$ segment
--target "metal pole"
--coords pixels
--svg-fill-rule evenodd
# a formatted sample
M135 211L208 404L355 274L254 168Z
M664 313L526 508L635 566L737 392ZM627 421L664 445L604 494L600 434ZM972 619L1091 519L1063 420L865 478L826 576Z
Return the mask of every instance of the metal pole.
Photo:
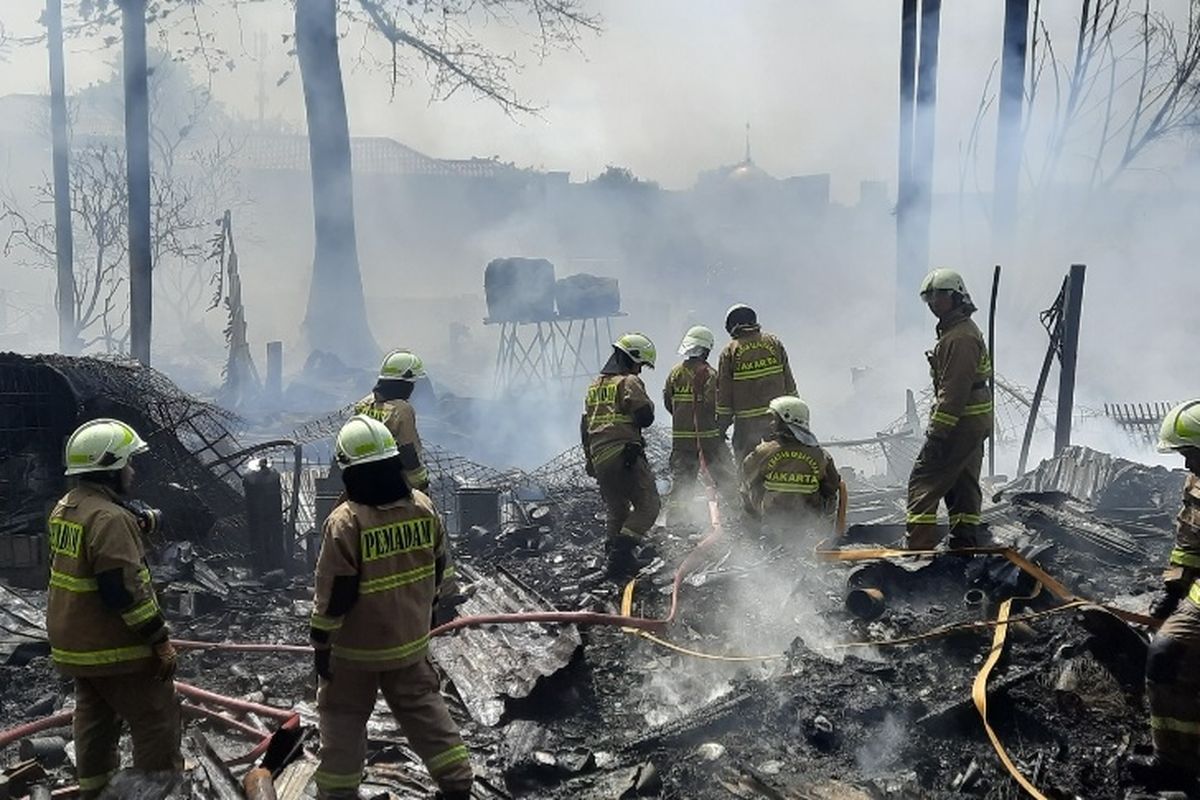
M989 437L988 452L988 472L989 478L995 478L995 377L996 361L995 338L995 317L1001 273L1001 265L996 265L994 269L991 293L989 305L988 332L988 352L991 363L991 370L988 380L990 396L993 407L992 422L992 429Z
M912 274L911 209L913 190L913 150L916 74L917 30L918 0L902 0L899 93L899 141L896 216L896 276L897 286L895 316L896 329L900 330L909 313L911 286L905 286Z
M1076 370L1084 281L1086 266L1082 264L1072 264L1068 275L1063 314L1062 329L1061 370L1060 374L1054 451L1056 455L1070 444L1076 376Z
M1018 477L1024 474L1036 422L1048 377L1054 357L1058 351L1062 327L1061 319L1057 319L1053 329L1049 331L1050 339L1032 400L1019 458L1017 470ZM1068 278L1064 278L1059 296L1060 300L1066 293ZM1054 305L1058 306L1058 299Z
M51 95L51 115L57 278L57 294L60 352L70 354L78 351L75 312L75 286L73 274L73 243L69 167L68 125L65 96L65 71L61 0L47 0L45 16L49 56L49 71Z
M1005 0L1005 11L997 141L995 164L993 198L993 241L999 254L1006 255L1014 237L1018 200L1018 183L1022 148L1021 131L1024 101L1026 58L1028 34L1029 0Z
M935 122L936 116L941 0L923 0L921 5L916 102L915 111L913 173L914 197L913 232L913 263L909 266L913 271L906 283L907 291L911 291L930 267L930 238L935 150ZM913 314L918 312L917 304L909 304Z
M146 0L122 0L125 101L125 127L128 194L128 224L130 279L130 335L131 355L143 364L150 364L152 317L151 234L148 77L146 43Z

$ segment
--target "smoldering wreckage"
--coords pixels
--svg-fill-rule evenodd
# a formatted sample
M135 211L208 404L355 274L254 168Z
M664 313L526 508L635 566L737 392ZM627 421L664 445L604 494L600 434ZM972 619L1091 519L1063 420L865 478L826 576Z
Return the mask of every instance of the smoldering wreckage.
M1118 615L1145 611L1167 558L1183 475L1071 446L1019 479L991 485L983 516L998 547L986 553L903 557L887 550L904 533L904 489L894 481L849 476L848 528L843 535L787 554L740 531L734 515L715 527L703 495L666 517L657 558L622 589L605 579L603 505L576 447L534 471L496 470L450 451L431 435L424 446L432 499L447 516L463 597L458 620L437 632L431 648L477 772L473 798L898 798L1042 796L1052 798L1157 797L1126 782L1120 763L1151 748L1144 694L1147 636ZM45 512L62 491L60 444L81 419L114 415L146 431L150 449L139 466L139 496L163 513L150 542L154 580L182 656L176 678L185 716L185 777L168 784L128 772L116 776L106 797L311 797L316 761L314 684L307 644L315 544L341 487L328 477L328 441L348 412L250 428L231 413L188 396L151 368L94 358L0 356L6 437L0 457L0 553L1 797L72 796L71 686L52 669L45 631ZM434 785L382 702L369 723L364 797L425 797ZM919 435L902 422L885 436L889 461L914 457ZM649 462L664 476L670 441L654 428L647 442Z

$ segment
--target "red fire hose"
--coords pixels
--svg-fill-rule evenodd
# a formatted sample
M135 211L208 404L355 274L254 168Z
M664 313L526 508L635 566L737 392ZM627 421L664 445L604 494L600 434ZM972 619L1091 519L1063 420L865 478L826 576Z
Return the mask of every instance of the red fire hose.
M40 719L26 723L4 731L0 731L0 749L20 740L49 729L64 727L71 724L74 713L71 709Z

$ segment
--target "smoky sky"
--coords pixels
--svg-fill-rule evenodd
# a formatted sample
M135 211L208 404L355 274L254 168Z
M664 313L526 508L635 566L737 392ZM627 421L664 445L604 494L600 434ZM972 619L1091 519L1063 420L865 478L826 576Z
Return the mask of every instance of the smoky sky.
M591 4L604 20L601 35L583 34L576 49L553 52L540 64L528 34L486 25L477 33L500 51L517 54L525 67L512 78L523 99L542 109L535 115L506 116L493 104L464 93L445 102L431 103L421 66L411 59L393 98L384 67L387 53L380 37L346 24L342 50L352 134L389 136L438 157L494 156L525 166L569 171L580 181L614 163L671 188L689 187L699 171L741 160L748 122L755 162L776 176L830 172L835 200L855 202L860 180L894 181L899 4L874 0L756 0L734 3L723 0L612 0ZM939 88L937 181L939 189L952 190L958 181L961 157L987 77L1000 52L1003 2L944 3ZM201 20L238 63L233 73L220 68L213 80L217 98L248 119L257 115L259 33L264 34L267 113L303 126L299 78L281 35L292 28L290 3L279 1L242 6L241 14L200 12ZM45 91L45 50L16 46L0 69L0 93ZM120 51L90 39L70 43L67 64L68 86L79 87L104 78ZM41 0L6 0L2 16L7 28L16 35L37 33ZM1068 57L1077 3L1044 4L1047 25L1059 35L1059 47ZM1153 3L1165 13L1181 16L1184 0ZM982 147L990 148L990 131L983 131Z

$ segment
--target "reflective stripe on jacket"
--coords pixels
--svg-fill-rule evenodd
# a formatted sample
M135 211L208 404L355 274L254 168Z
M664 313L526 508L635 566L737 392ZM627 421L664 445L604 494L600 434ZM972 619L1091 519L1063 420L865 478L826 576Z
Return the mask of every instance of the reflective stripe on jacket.
M428 645L432 607L437 590L436 563L445 553L446 541L442 522L428 496L414 489L412 497L380 508L347 501L336 507L324 525L316 572L316 588L311 626L316 631L328 632L334 658L358 669L381 671L407 666L424 657ZM349 610L339 614L329 609L336 579L341 576L358 578L357 596Z
M936 435L946 435L955 430L974 434L991 432L993 409L992 398L988 383L992 373L991 362L982 333L970 317L970 312L963 308L938 325L938 340L934 350L927 354L936 398L931 411L930 432Z
M150 642L163 639L167 634L146 562L143 541L134 514L119 504L117 496L106 488L82 481L58 502L47 520L51 562L48 596L47 625L52 659L60 672L74 677L125 674L149 669L153 656ZM98 575L105 573L118 574L123 602L120 608L109 606L101 596Z
M823 514L831 512L838 493L841 479L832 458L819 446L804 445L789 435L779 434L775 438L762 442L746 458L742 466L742 494L751 510L760 515L768 515L773 511L786 511L806 509Z
M675 367L669 374L663 392L664 407L672 414L673 447L696 451L696 439L716 438L720 436L716 416L716 371L702 359L689 359ZM697 390L700 400L696 402Z
M778 338L768 333L764 333L756 326L743 328L723 350L719 358L716 413L720 427L727 427L732 419L764 416L769 413L768 402L780 396L796 394L796 387L785 348Z
M585 398L584 421L585 443L593 464L601 464L623 452L626 443L643 443L642 431L635 421L636 414L643 409L654 407L640 378L630 374L602 374L589 387Z

